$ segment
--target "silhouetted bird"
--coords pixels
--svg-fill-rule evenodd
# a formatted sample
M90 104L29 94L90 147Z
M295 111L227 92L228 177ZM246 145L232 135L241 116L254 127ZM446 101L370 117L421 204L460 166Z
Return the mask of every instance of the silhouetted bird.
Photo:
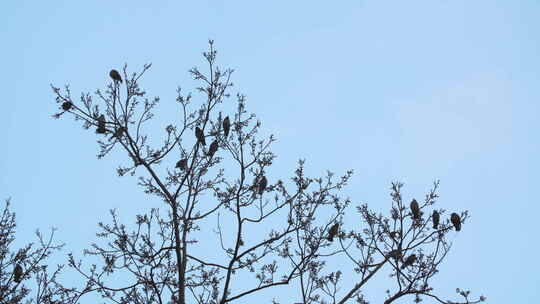
M334 237L338 234L339 230L339 224L337 223L335 223L329 230L327 238L328 241L333 242Z
M258 187L258 191L259 195L262 195L267 186L267 180L265 176L262 176L259 182Z
M67 111L71 109L72 107L72 103L69 101L64 101L66 102L62 103L62 109L65 111Z
M456 231L460 231L461 229L461 223L460 216L456 213L452 213L451 216L451 221L453 225L454 226Z
M120 127L116 129L113 135L114 137L121 138L125 130L125 128L124 127Z
M208 151L208 155L211 159L218 149L218 141L216 140L214 140L211 144Z
M186 170L187 168L187 158L186 158L179 160L176 164L176 168L178 168L182 170Z
M112 69L109 74L110 77L115 81L120 81L118 82L122 83L122 79L120 74L117 70L113 69Z
M418 202L414 199L413 199L410 204L410 208L412 212L413 216L415 219L419 219L420 217L420 210Z
M22 279L23 273L23 269L21 265L19 264L17 264L14 269L13 276L14 274L14 280L16 283L20 283Z
M417 255L413 254L408 257L407 258L403 263L401 267L401 269L403 269L413 264L416 260L416 256Z
M432 216L433 225L433 229L438 229L438 227L440 220L440 214L435 210L434 209Z
M239 240L239 246L243 246L244 244L242 237L240 237Z
M228 137L228 136L230 129L230 120L228 116L223 120L223 122L224 136L227 137Z
M203 145L206 145L205 138L203 131L198 127L196 127L195 132L196 137L198 141L199 142Z
M398 260L402 258L402 254L401 250L397 249L393 249L395 250L391 250L388 254L388 257L393 258L396 260Z
M103 114L98 117L98 126L96 132L96 133L103 134L107 131L105 127L106 121L105 122L105 117Z

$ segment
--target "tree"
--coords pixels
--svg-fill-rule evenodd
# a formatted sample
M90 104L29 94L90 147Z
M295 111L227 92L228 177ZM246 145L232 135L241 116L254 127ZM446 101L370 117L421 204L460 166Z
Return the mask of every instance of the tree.
M52 230L51 234L48 238L44 238L43 234L36 230L37 244L30 243L25 245L17 250L13 250L13 243L15 240L15 231L16 225L15 218L15 214L9 210L10 200L8 199L5 203L0 219L0 304L36 303L43 303L47 304L58 303L70 303L76 301L76 294L74 289L66 288L58 282L58 277L64 265L58 265L51 273L46 263L51 255L62 248L64 244L55 244L53 240L55 229Z
M163 206L137 216L133 229L119 223L117 211L111 210L111 224L100 223L98 236L106 241L104 245L94 244L85 254L98 257L104 262L102 267L90 266L70 255L69 266L79 272L86 281L79 295L95 292L114 303L213 303L245 302L247 297L266 289L297 285L301 303L365 303L363 286L377 274L390 273L394 287L388 294L385 304L407 296L432 298L442 303L452 303L439 298L429 284L450 249L446 236L450 231L449 220L442 221L437 230L431 228L431 217L422 219L422 214L436 203L438 181L412 216L403 202L401 195L402 183L392 183L392 204L389 217L371 211L366 204L356 207L363 222L355 222L351 231L345 231L344 214L352 201L338 195L353 173L349 171L338 178L331 172L317 178L304 175L305 160L300 160L289 183L267 174L277 157L270 149L275 137L258 138L261 122L255 120L255 115L247 113L245 96L237 93L234 113L228 105L233 70L219 68L216 64L216 52L211 40L208 51L203 53L209 68L207 75L194 68L189 73L202 84L197 89L204 99L200 104L193 103L191 94L185 95L179 88L177 99L182 118L178 125L170 124L165 129L163 144L156 147L149 145L145 127L160 99L148 99L139 82L152 65L145 65L141 72L128 74L126 64L123 69L123 84L109 83L106 90L97 90L96 95L82 94L79 103L72 99L69 87L64 90L53 86L57 104L70 103L71 107L55 114L56 119L68 114L83 122L83 128L98 127L107 130L98 133L100 150L98 158L105 157L114 147L123 150L132 163L120 165L117 170L119 176L140 174L139 184L146 194L155 196L163 201ZM344 283L342 271L328 267L334 258L347 259L351 267ZM205 137L210 137L216 144L206 150ZM110 130L121 130L122 135L106 137ZM467 292L463 303L476 303L484 299L469 300ZM216 238L210 238L211 224L215 224ZM197 250L203 245L222 250ZM113 277L129 278L120 285ZM462 212L462 222L468 218L467 212ZM446 210L438 209L443 216ZM226 171L233 166L236 171Z

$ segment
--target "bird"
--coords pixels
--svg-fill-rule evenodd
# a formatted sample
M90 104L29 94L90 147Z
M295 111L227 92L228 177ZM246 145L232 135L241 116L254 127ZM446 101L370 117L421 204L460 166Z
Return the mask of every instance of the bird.
M121 138L125 130L125 128L124 127L120 127L116 129L113 135L113 137L120 138Z
M216 140L214 140L211 144L208 151L208 155L211 159L218 149L218 141Z
M200 142L203 146L206 145L205 138L203 131L198 127L196 127L195 132L196 137L199 143Z
M186 170L187 166L187 158L184 158L180 160L176 163L176 168L180 168L182 170Z
M223 121L224 136L227 137L228 137L228 136L230 129L230 120L228 115Z
M460 216L456 213L452 213L451 216L451 221L453 225L454 226L456 231L460 231L461 229L461 221Z
M440 214L435 210L434 209L432 216L433 225L433 229L438 229L438 227L440 220Z
M400 249L393 249L395 250L391 250L388 254L389 259L390 258L395 258L393 259L398 260L402 258L402 253Z
M407 258L403 263L401 267L401 269L403 269L413 264L416 260L416 256L417 255L413 254L408 257Z
M20 283L22 279L23 273L23 269L21 265L19 264L18 263L15 267L13 272L14 280L16 283Z
M69 101L64 101L66 102L62 103L62 109L65 111L67 111L71 109L72 107L72 103Z
M413 199L410 204L410 208L412 212L413 216L415 219L419 219L420 217L420 209L418 203L415 199Z
M337 224L336 222L329 230L327 238L328 241L333 242L334 237L338 234L339 226L338 222Z
M113 69L112 69L109 74L110 77L115 81L120 81L118 82L122 83L122 79L120 74L117 70Z
M263 195L262 194L266 188L267 184L267 180L265 176L262 176L259 182L258 187L258 191L259 195Z
M106 133L107 129L106 131L105 125L106 121L105 122L105 117L103 114L98 117L98 126L96 132L97 133L102 134Z

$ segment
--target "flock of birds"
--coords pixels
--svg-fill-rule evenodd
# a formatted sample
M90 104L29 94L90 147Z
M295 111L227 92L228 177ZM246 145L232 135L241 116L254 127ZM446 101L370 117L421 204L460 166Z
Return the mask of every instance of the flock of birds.
M418 202L414 199L413 199L410 204L410 208L412 213L415 220L419 220L421 216L421 214ZM450 219L450 220L454 227L456 231L460 231L461 229L461 221L460 216L456 213L452 213ZM434 210L432 215L433 229L438 229L438 227L440 220L440 215L438 211Z
M267 186L267 180L265 176L261 176L255 180L253 188L257 190L256 192L260 195L263 193ZM203 130L197 126L195 129L195 135L198 143L206 147L206 137ZM223 119L222 124L223 129L224 137L227 138L230 132L231 124L229 116L228 116ZM208 149L207 155L211 158L215 155L219 147L219 143L216 138L210 145ZM98 119L98 127L96 131L98 133L106 133L105 124L105 118L102 114ZM177 162L175 167L182 170L188 170L188 158L183 158ZM116 69L112 69L108 75L115 81L122 83L122 79L120 74Z
M416 221L421 219L422 214L418 202L414 199L410 202L410 207L413 219ZM456 213L452 213L450 217L451 222L456 231L461 231L461 220L460 216ZM329 230L327 237L327 241L333 242L334 237L339 233L339 224L335 223ZM405 269L407 267L411 265L415 262L417 258L415 254L412 254L402 261L401 269ZM432 219L433 229L438 229L440 221L440 215L438 211L434 210L432 214ZM400 249L396 249L389 252L388 256L397 260L399 260L403 258L402 254Z
M265 176L255 179L253 187L260 196L267 187L267 180ZM410 204L411 212L414 220L420 220L422 214L418 203L414 198ZM98 118L98 126L95 133L103 134L107 132L105 125L106 125L105 116L101 114ZM456 231L461 231L461 221L460 216L456 213L451 213L450 220ZM333 242L334 238L339 232L339 224L335 223L329 230L327 237L328 242ZM205 146L206 142L203 130L196 126L195 133L197 142ZM211 159L217 151L219 146L217 139L210 144L207 154ZM222 122L225 139L229 135L231 124L228 115ZM434 210L432 216L433 229L438 229L440 221L440 215L438 211ZM416 260L416 255L412 254L404 260L401 268L403 269L413 264ZM176 168L183 170L187 170L188 166L188 158L183 158L176 163ZM122 83L122 79L120 73L113 68L108 75L115 81ZM14 277L16 282L21 280L22 274L22 268L18 263L14 270ZM400 250L392 250L388 255L397 259L402 259ZM62 104L62 109L65 111L71 110L72 105L68 100ZM114 136L121 136L124 130L120 128L115 132Z
M254 189L254 195L257 194L261 195L266 189L268 182L264 175L255 179L252 189ZM102 114L97 119L97 126L96 133L101 134L107 133L105 116ZM196 126L195 133L197 143L206 146L206 137L203 130ZM229 115L222 120L222 125L224 136L226 139L230 133L231 123ZM216 138L210 145L207 152L207 156L211 158L215 155L219 147L219 143ZM114 80L112 81L123 83L122 77L118 71L113 68L109 73L109 76ZM175 167L182 170L188 170L188 158L182 158L177 162ZM69 101L62 103L62 108L65 112L71 109L72 105ZM118 137L122 136L124 129L121 127L116 130L113 136Z

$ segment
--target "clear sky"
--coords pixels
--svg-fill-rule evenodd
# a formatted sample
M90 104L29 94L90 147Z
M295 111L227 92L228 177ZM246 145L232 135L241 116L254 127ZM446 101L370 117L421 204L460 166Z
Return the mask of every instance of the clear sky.
M308 173L321 176L328 169L337 173L353 168L356 174L344 192L356 205L364 201L375 209L387 210L390 204L388 189L392 180L405 182L405 197L422 197L435 179L441 179L440 205L450 210L469 210L471 217L460 233L452 237L454 245L435 283L444 298L453 295L456 287L469 288L476 294L486 294L489 303L532 303L540 288L538 258L538 204L540 127L540 2L536 1L226 1L1 1L0 14L2 110L0 164L0 198L11 197L18 222L19 243L33 241L36 227L46 232L51 225L58 228L57 240L68 243L66 250L78 253L94 239L98 221L109 221L109 208L119 208L123 221L133 223L133 214L156 206L136 186L136 178L117 178L115 169L121 157L118 153L97 161L96 134L85 131L70 119L52 120L51 115L57 108L49 85L70 84L74 96L106 86L109 69L127 64L136 71L145 63L154 63L142 84L150 96L160 95L164 104L173 104L177 85L191 90L194 84L186 71L193 66L205 67L201 54L210 38L215 40L220 65L235 68L233 92L242 92L248 96L248 110L255 112L263 123L263 131L277 135L274 151L279 156L270 175L276 178L289 178L298 158L307 158ZM379 281L366 288L372 299L379 299L385 288ZM158 115L157 124L169 124ZM62 263L62 255L53 262Z

